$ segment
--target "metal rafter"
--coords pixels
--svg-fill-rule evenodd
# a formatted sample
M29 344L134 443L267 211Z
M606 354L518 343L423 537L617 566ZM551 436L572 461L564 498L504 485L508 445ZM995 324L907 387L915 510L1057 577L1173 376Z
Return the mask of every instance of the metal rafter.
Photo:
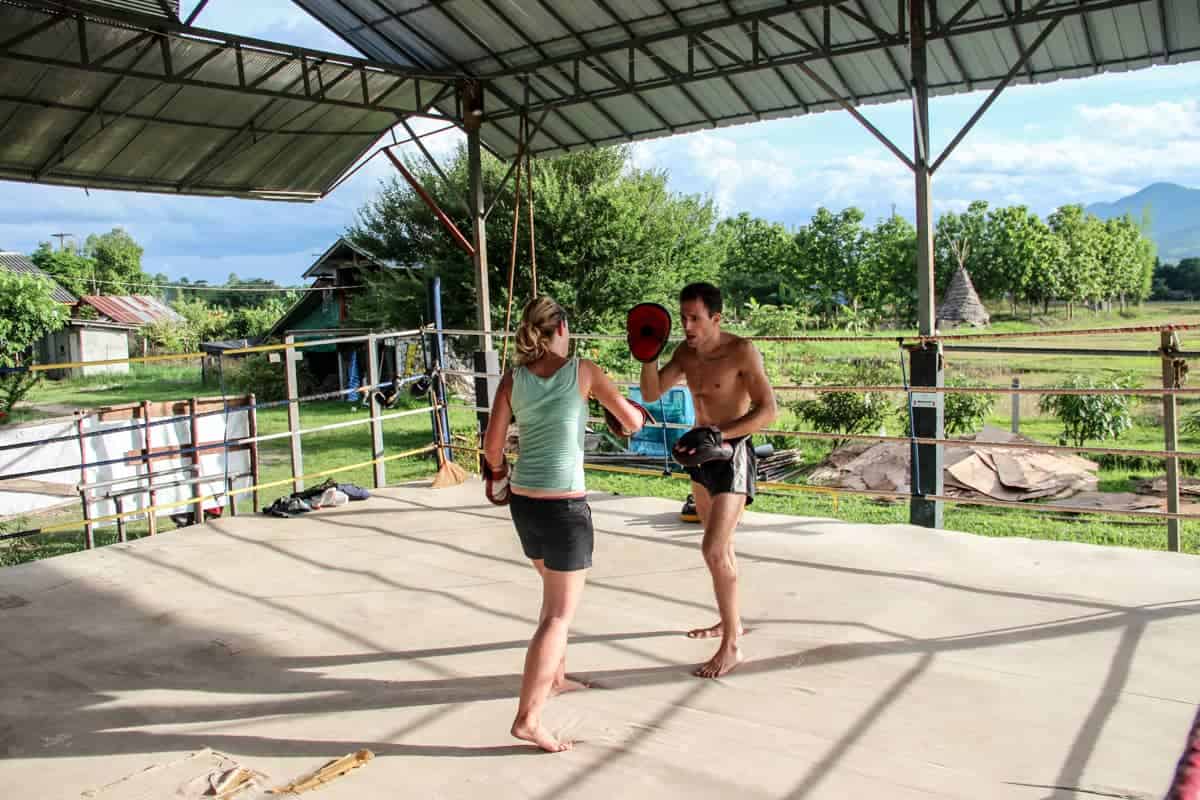
M461 22L457 16L444 7L439 6L438 11L459 30L467 36L485 51L489 49L486 43L468 26ZM563 122L581 139L589 144L593 144L592 140L567 116L560 115ZM546 98L537 90L529 86L529 91L536 96L539 100L544 102ZM546 130L544 134L562 148L562 143ZM500 91L494 84L489 84L488 89L494 93ZM502 65L506 62L499 61Z
M61 163L67 157L66 148L73 138L79 134L100 112L101 108L108 100L124 83L128 76L122 75L111 82L94 104L93 108L87 115L68 131L53 149L50 156L34 169L34 180L40 180L52 166ZM156 45L152 40L149 44L145 45L134 60L135 64L140 60Z
M702 104L686 86L678 86L679 91L704 119L708 120L711 125L715 126L711 112ZM648 56L667 74L678 75L683 74L668 62L655 54L648 47L644 47L639 50ZM656 4L669 14L677 24L682 24L675 11L667 4L666 0L655 0ZM599 0L594 0L611 18L619 20L608 4ZM622 28L626 31L626 35L631 35L633 31L626 25L622 23ZM728 86L734 91L738 91L731 79L727 79ZM670 127L671 131L675 129L675 125Z
M456 79L387 67L357 59L300 48L276 45L226 34L189 29L152 16L160 25L171 26L170 30L151 29L145 25L146 15L136 15L141 25L132 32L120 23L132 15L120 15L116 21L109 22L107 9L102 17L58 7L60 3L30 0L8 8L23 8L29 12L30 29L0 44L0 59L79 69L121 78L133 78L169 84L226 90L273 99L302 100L355 109L391 113L411 113L417 110L414 103L396 100L387 105L364 102L352 92L343 97L333 98L324 94L319 86L308 85L305 89L267 87L266 80L281 70L298 64L332 65L346 70L345 78L358 74L363 81L384 76L396 81L412 79L443 84ZM87 28L97 26L118 30L137 40L152 36L155 44L184 40L192 49L207 48L207 52L188 65L178 64L168 57L161 63L114 65L113 61L128 41L103 54L89 53ZM198 75L203 66L222 55L239 60L239 51L260 52L278 59L279 63L253 82L247 82L242 72L236 77L224 73L202 79ZM13 49L32 34L44 31L69 18L76 20L74 30L78 47L66 49L57 55L42 55Z
M638 79L633 86L591 92L584 96L561 97L548 103L532 103L530 110L536 112L546 107L559 108L627 94L631 91L640 92L788 65L794 65L876 51L882 47L906 45L908 33L900 30L892 40L884 41L874 38L822 45L823 39L803 17L799 17L810 37L819 44L813 49L776 55L762 54L756 64L752 58L729 64L715 65L710 69L694 68L685 75ZM1076 16L1085 11L1092 12L1140 4L1146 0L1069 0L1052 4L1049 0L1034 5L996 14L967 21L963 15L952 29L947 23L937 30L928 30L926 39L935 41L955 36L1010 29L1015 34L1016 25L1047 24L1056 19ZM685 39L696 31L684 29L612 43L585 52L567 53L539 63L559 64L584 58L593 58L597 52L610 52L614 49L668 38ZM502 71L496 74L528 74L536 70L534 64ZM1000 79L1002 75L974 76L977 83ZM851 99L857 105L871 98L854 91ZM1031 83L1039 74L1027 63L1026 72ZM710 21L703 26L709 29L734 24L727 21L718 24ZM895 89L870 96L894 97ZM499 114L492 119L509 118L510 114ZM1022 43L1017 52L1025 52L1026 46ZM946 82L945 86L955 86L955 82ZM772 9L773 17L779 9Z
M825 6L823 19L824 35L820 40L824 42L823 51L826 59L831 70L852 102L856 104L860 103L859 97L846 79L829 53L830 47L830 33L829 28L830 22L829 7ZM797 18L810 36L817 40L816 33L802 12L798 12ZM830 92L831 96L841 102L842 98L841 92ZM811 78L814 73L809 69L803 69Z
M539 54L543 58L547 57L546 52L526 32L523 28L515 23L497 7L493 0L482 0L488 7L501 21ZM617 130L621 130L623 126L613 117L609 111L596 103L593 107ZM555 67L556 71L567 83L568 87L574 87L572 76L568 74L563 67ZM564 93L544 76L539 74L539 78L546 82L557 91Z
M1091 31L1087 11L1082 11L1079 16L1083 28L1085 41L1087 45L1090 60L1092 64L1094 74L1098 74L1100 69L1093 37ZM1082 6L1084 0L1076 0Z
M945 38L945 44L955 66L969 91L973 90L973 83L959 55L952 38ZM941 27L938 9L938 0L928 0L929 12L933 30L937 30Z

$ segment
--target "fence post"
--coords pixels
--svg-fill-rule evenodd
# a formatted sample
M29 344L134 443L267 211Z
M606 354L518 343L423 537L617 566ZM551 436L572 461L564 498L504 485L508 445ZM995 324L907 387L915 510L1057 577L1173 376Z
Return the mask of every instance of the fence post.
M441 279L435 276L432 281L431 301L435 328L432 344L433 358L433 367L438 370L437 379L433 381L431 390L435 392L440 408L438 414L445 437L443 454L447 462L453 461L453 451L451 447L452 436L448 416L446 400L445 379L442 371L445 367L443 323L441 300ZM435 419L435 442L437 439L438 424Z
M83 422L84 416L82 412L76 412L76 426L79 437L80 457L80 477L79 490L82 503L83 518L85 522L84 529L85 533L84 542L85 549L91 549L95 546L94 535L94 526L90 521L91 517L87 485L87 453Z
M1162 385L1164 389L1179 388L1187 369L1185 360L1174 357L1181 347L1177 333L1165 329L1161 334L1162 372ZM1178 447L1177 403L1175 395L1164 393L1162 397L1165 446L1165 451L1174 452ZM1173 456L1166 459L1166 480L1167 512L1179 514L1179 491L1178 458ZM1180 531L1181 521L1177 519L1167 519L1168 550L1177 552L1181 550Z
M288 399L288 429L290 433L291 461L294 491L299 493L305 486L300 477L304 474L300 432L297 368L298 353L294 347L295 336L290 334L285 337L285 343L290 346L285 348L286 387Z
M259 491L257 487L259 483L259 452L257 438L258 434L257 417L257 407L256 394L252 393L248 396L249 401L248 412L248 435L252 440L249 453L250 468L252 475L252 486L256 487L252 491L252 511L256 513L260 509L259 502ZM236 499L231 497L231 503L236 506Z
M1020 434L1020 425L1021 407L1020 409L1021 395L1015 391L1011 396L1011 431L1015 434ZM1012 379L1012 389L1020 389L1021 384L1019 376Z
M199 434L199 424L196 416L198 401L194 396L189 402L189 426L191 445L191 462L194 467L193 478L198 479L204 476L201 461ZM202 496L204 492L201 483L195 481L192 485L192 493L196 501L194 505L194 524L199 525L205 523L205 517Z
M146 470L146 479L148 490L147 496L150 507L155 507L157 503L157 493L154 487L154 466L150 418L150 406L149 401L144 400L141 405L141 412L143 424L143 460ZM157 511L148 511L147 516L147 521L149 535L155 535L157 531Z
M378 418L383 411L378 399L380 376L378 355L379 351L378 340L375 334L368 334L368 387L369 407L371 418L370 426L372 442L372 453L375 489L386 486L386 478L385 465L381 460L384 454L383 424Z

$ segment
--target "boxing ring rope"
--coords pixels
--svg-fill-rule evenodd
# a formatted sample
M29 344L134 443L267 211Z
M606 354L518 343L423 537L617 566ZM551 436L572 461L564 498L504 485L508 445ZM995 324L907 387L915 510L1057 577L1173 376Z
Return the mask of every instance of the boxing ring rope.
M756 433L768 436L787 436L805 440L881 442L1059 454L1103 455L1137 458L1200 460L1200 451L1038 444L1019 442L987 442L940 437L896 436L792 430L769 428ZM987 387L783 384L771 386L774 391L817 394L874 392L910 395L915 392L938 394L1117 396L1136 397L1181 397L1200 396L1200 388L1036 387ZM908 348L943 342L947 343L1029 338L1055 338L1084 335L1095 336L1174 332L1200 329L1200 324L1170 324L1046 331L969 334L940 334L936 336L743 336L750 341L799 343L864 342ZM954 497L942 494L921 494L926 500L1055 514L1070 513L1128 517L1155 520L1200 520L1200 513L1109 509L1070 505L1028 503L980 497L976 498ZM885 492L837 487L825 487L774 481L758 483L761 488L829 495L835 499L842 494L879 499L912 499L913 492ZM663 470L586 462L585 468L591 471L664 478ZM1177 359L1200 354L1160 350L1104 351L1115 356L1139 356ZM626 341L624 334L571 333L569 338L579 341ZM468 370L442 369L443 374L472 378L499 378L501 374ZM467 329L443 328L435 330L444 335L477 336L480 332ZM691 426L657 421L646 427L686 430ZM490 410L473 404L455 404L451 406L486 413ZM1044 350L1053 355L1053 348L1027 348L1029 355ZM617 381L618 386L631 387L639 384L628 381ZM480 454L480 450L457 445L457 449ZM686 474L671 473L672 478L687 479ZM589 422L603 424L604 420L590 417ZM958 349L953 343L946 349Z
M79 483L74 487L79 491L150 481L150 485L129 490L120 494L146 494L183 485L226 482L224 490L162 503L152 501L145 506L110 514L0 534L1 541L69 530L146 515L215 500L236 502L235 497L300 481L328 476L433 452L444 437L436 436L431 444L350 464L236 488L231 481L243 479L252 473L221 474L154 484L151 478L198 469L195 464L168 469L158 473L138 474L98 483ZM176 414L131 424L52 437L34 442L18 442L0 445L0 453L53 443L72 442L123 433L142 433L151 428L235 412L256 413L261 410L321 400L341 399L354 394L374 396L387 389L399 393L404 386L441 379L437 365L423 372L350 389L315 393L274 401L254 401L231 407L222 387L223 408L189 414ZM229 438L227 434L220 442L190 444L151 453L155 459L195 456L206 452L242 449L265 442L295 437L421 415L435 414L445 408L426 384L419 394L430 393L430 406L379 414L374 409L383 399L371 400L373 412L365 417L275 433ZM424 339L425 333L418 329L255 346L226 351L219 356L271 352L330 344L362 342L371 339ZM0 481L11 481L62 472L144 462L147 454L139 452L123 457L41 468L0 475ZM3 370L7 373L56 370L70 367L189 359L208 355L187 353L170 355L33 365Z

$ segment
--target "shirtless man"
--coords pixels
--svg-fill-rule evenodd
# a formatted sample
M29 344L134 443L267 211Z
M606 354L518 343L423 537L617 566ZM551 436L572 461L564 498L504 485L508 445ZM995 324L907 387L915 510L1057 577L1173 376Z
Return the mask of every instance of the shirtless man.
M695 402L697 427L714 426L733 449L732 457L688 468L697 509L704 527L702 551L712 579L721 621L716 626L689 631L689 638L722 638L716 654L694 672L696 676L714 678L727 674L744 659L737 642L743 633L738 602L737 567L733 537L742 512L754 499L756 466L751 434L769 425L777 416L776 402L758 351L750 341L720 330L722 299L719 288L706 283L693 283L680 292L680 311L686 342L677 347L668 363L660 370L655 361L642 364L640 383L643 402L654 402L684 377Z

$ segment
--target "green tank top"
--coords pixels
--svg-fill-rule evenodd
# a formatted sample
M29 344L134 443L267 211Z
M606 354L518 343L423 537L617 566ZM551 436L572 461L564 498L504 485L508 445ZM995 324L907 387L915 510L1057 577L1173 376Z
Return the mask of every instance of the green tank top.
M519 429L520 456L513 468L512 484L519 488L581 492L585 490L583 462L584 441L588 410L587 403L580 393L578 376L579 360L574 358L567 361L557 372L546 378L539 377L524 367L517 367L513 373L511 406Z

